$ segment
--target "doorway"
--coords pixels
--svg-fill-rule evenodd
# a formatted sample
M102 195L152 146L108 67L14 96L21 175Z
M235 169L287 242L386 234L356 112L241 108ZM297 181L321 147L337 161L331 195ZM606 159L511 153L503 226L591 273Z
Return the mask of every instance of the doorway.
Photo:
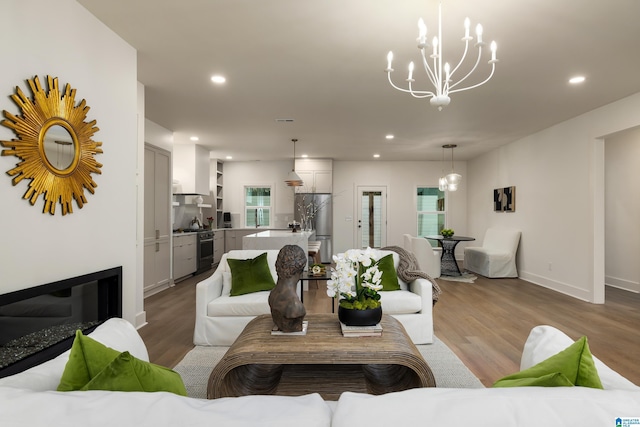
M357 186L357 214L356 247L364 248L368 247L375 248L380 248L386 246L387 232L387 190L386 186Z

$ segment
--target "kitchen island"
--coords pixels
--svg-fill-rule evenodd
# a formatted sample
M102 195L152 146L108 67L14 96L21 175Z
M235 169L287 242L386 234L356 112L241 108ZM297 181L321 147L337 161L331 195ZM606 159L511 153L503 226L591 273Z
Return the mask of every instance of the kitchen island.
M308 251L308 244L309 240L315 240L315 231L299 231L295 233L290 230L267 230L247 235L242 238L242 249L254 249L258 250L275 249L280 249L286 245L299 245L307 255Z

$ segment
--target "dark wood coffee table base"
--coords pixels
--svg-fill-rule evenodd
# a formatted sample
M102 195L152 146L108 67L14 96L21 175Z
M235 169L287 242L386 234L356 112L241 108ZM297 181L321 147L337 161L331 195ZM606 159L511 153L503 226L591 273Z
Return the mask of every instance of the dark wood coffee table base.
M215 367L209 379L207 393L208 398L228 397L255 394L301 395L311 393L320 393L324 399L335 400L345 391L379 394L419 387L434 387L435 381L432 372L398 321L390 316L384 315L381 323L384 331L381 337L346 338L342 336L337 316L330 314L310 314L304 318L310 323L306 336L271 336L273 322L270 315L260 316L250 322L219 363Z

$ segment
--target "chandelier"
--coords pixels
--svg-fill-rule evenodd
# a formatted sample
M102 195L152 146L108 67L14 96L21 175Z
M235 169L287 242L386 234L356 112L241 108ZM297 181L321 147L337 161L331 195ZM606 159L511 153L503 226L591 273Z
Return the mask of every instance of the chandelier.
M444 171L443 169L442 174L439 180L439 191L456 191L462 179L462 176L454 171L453 150L458 145L454 144L446 144L442 146L443 149L442 164L444 164L444 149L451 149L451 172L444 177Z
M291 171L287 176L287 178L284 182L289 186L296 187L303 186L303 182L299 175L295 172L295 143L299 140L295 139L292 139L293 145L293 167Z
M387 56L388 64L385 70L388 76L389 83L396 89L408 93L417 98L431 98L429 102L440 110L450 103L450 94L476 88L488 82L493 76L495 69L495 64L500 61L496 58L497 45L493 40L490 46L491 58L488 62L491 66L491 71L488 77L479 83L463 86L459 86L473 74L480 62L483 48L486 44L482 39L483 30L481 24L476 25L476 41L473 46L478 48L478 55L473 68L465 75L454 83L453 79L454 75L466 59L470 42L475 39L469 35L470 21L467 17L464 22L465 34L461 40L465 43L464 53L458 64L453 69L448 62L443 63L442 17L442 0L439 5L438 27L437 36L433 37L431 46L427 41L427 28L421 17L418 22L419 33L417 46L421 53L422 61L427 75L433 86L433 90L415 90L412 85L415 81L413 77L414 63L410 62L406 81L409 89L401 88L394 84L391 78L391 74L394 70L392 66L393 54L390 50ZM428 50L432 46L432 52L429 56ZM430 66L430 58L432 63Z

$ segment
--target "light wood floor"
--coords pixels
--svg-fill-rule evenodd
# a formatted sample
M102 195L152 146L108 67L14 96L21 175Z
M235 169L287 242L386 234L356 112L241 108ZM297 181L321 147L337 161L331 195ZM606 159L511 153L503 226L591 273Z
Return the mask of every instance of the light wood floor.
M493 280L479 277L474 284L437 280L444 293L434 308L435 335L448 345L479 379L487 386L503 376L518 371L523 345L532 327L542 324L555 326L574 339L586 334L592 352L605 363L633 382L640 385L640 366L637 362L640 352L640 295L607 287L605 305L596 305L581 301L518 279L505 279ZM175 366L193 346L192 339L194 324L195 284L213 273L211 271L186 280L167 290L145 299L145 307L148 324L139 330L147 346L152 362L169 367ZM326 295L323 282L318 282L319 288L310 281L310 290L303 296L308 313L331 312L331 300Z

